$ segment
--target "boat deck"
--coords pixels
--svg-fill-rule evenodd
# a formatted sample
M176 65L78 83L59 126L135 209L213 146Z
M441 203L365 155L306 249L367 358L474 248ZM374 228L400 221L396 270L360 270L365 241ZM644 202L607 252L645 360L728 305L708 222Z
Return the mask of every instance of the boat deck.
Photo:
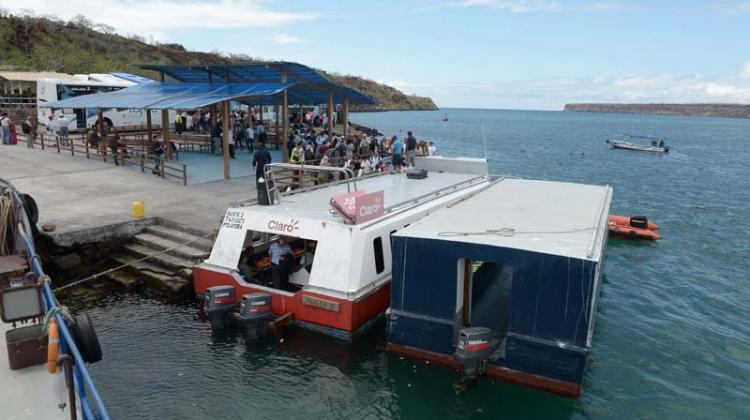
M369 192L384 191L384 203L386 208L411 201L441 189L476 178L479 175L471 174L430 172L426 179L408 179L404 173L390 174L368 178L357 179L357 189ZM345 183L296 194L282 196L279 204L271 206L254 206L245 208L255 213L282 217L286 216L298 218L302 217L306 218L343 223L342 219L330 213L330 199L337 195L347 193L347 187Z
M399 236L471 243L518 249L595 261L599 259L602 247L597 245L606 238L607 228L606 221L613 190L608 187L556 182L513 179L504 179L491 187L450 208L434 213L395 234Z
M66 420L70 419L69 406L63 410L59 408L59 403L68 403L68 393L65 383L64 374L60 371L53 375L48 373L46 364L26 368L18 370L11 370L9 366L5 333L12 328L12 324L6 324L0 320L0 391L0 420L21 419L41 419L50 420L57 419ZM77 410L80 419L80 405Z

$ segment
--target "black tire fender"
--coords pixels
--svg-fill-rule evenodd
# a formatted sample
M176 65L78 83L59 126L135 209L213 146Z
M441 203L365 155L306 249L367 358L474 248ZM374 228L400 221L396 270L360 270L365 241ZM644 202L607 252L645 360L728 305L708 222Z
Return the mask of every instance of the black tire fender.
M95 330L92 321L87 313L82 313L73 317L74 321L71 327L71 332L75 342L84 361L88 363L95 363L102 360L102 350Z
M38 236L38 230L37 226L39 215L38 207L34 199L30 195L22 193L20 195L23 205L25 211L34 237Z

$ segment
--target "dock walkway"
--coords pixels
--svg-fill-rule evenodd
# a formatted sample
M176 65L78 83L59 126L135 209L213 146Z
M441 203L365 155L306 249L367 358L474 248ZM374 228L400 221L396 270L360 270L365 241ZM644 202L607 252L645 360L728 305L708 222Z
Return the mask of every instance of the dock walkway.
M18 190L32 196L39 206L39 224L52 223L57 226L52 238L131 221L131 204L135 201L143 201L147 217L160 217L208 233L215 229L231 202L256 197L255 178L250 176L224 181L209 182L185 187L133 169L76 156L65 156L28 149L23 145L0 145L0 175L14 184Z

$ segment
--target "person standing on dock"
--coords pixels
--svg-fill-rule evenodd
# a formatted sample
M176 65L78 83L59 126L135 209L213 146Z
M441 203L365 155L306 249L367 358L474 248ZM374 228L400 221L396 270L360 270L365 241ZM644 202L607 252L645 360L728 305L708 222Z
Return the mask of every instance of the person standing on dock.
M261 179L265 177L265 166L273 161L270 153L265 147L265 142L260 142L256 151L254 152L252 162L252 166L255 171L256 175L256 182Z
M53 116L54 115L50 114L47 121L45 122L45 126L46 134L48 139L54 139L55 135L55 129L54 125ZM44 141L44 138L41 140Z
M417 147L417 140L413 135L411 131L408 131L406 141L406 151L405 155L406 157L406 165L411 167L415 166L415 155Z
M67 146L69 137L69 121L65 117L62 112L56 122L60 138L61 143L63 146Z
M35 139L36 139L38 127L37 119L30 116L28 116L22 128L27 137L27 148L33 148Z
M392 161L393 166L396 171L400 172L403 164L403 145L402 141L398 137L394 135L391 143Z
M2 144L10 144L10 120L8 116L7 112L3 112L0 116L0 133L2 136Z
M274 289L285 290L288 280L289 271L288 269L290 258L293 254L291 247L286 243L283 237L279 236L277 240L270 245L269 252L271 260L271 265L273 284Z
M109 136L109 141L108 145L110 149L116 166L119 166L119 162L118 160L120 152L121 145L119 141L119 136L116 130L113 130L112 136Z

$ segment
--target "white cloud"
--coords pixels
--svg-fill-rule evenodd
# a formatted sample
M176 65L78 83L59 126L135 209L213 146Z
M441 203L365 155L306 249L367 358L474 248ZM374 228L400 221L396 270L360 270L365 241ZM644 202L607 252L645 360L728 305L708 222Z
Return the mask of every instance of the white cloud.
M515 13L550 13L573 12L610 12L622 10L624 7L621 3L613 1L579 1L531 0L461 0L457 2L443 4L464 7L482 7L507 11Z
M307 42L307 40L300 38L296 36L285 33L281 33L274 36L273 42L277 44L298 44Z
M750 77L723 76L656 74L658 75L628 75L616 77L601 76L590 78L574 78L566 77L526 80L513 82L473 84L467 83L432 85L409 85L418 94L430 96L441 106L501 108L548 109L562 109L565 103L580 102L642 103L737 103L750 104Z
M744 65L741 71L740 76L741 78L746 79L750 79L750 61L747 61Z
M30 9L41 15L51 15L66 21L79 14L83 14L95 22L112 26L120 33L125 34L153 35L158 38L165 38L168 34L199 29L217 29L263 27L272 27L319 18L316 13L276 11L268 8L267 3L261 0L219 0L212 2L197 0L130 0L126 1L110 0L47 0L13 1L0 0L0 5L13 13L21 13L25 9Z
M477 7L475 6L486 7L510 11L515 13L536 12L559 12L563 10L563 6L559 3L555 1L537 0L462 0L461 5L465 7Z

